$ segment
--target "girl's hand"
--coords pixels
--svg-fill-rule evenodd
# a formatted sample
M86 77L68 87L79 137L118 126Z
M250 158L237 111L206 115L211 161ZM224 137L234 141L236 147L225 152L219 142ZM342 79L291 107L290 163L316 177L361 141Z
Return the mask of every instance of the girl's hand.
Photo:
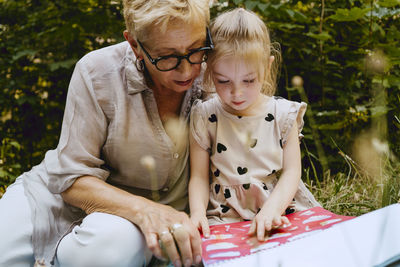
M190 218L192 222L197 228L201 230L204 236L204 237L209 238L210 234L210 231L208 221L206 216L198 213L193 213Z
M284 216L283 216L278 212L272 210L274 209L269 208L264 205L264 206L260 211L254 218L249 230L248 234L252 235L256 233L257 237L257 238L260 242L265 241L265 234L275 228L277 228L285 224L289 224L289 220Z
M178 211L169 206L160 204L155 202L150 201L147 204L146 208L140 215L141 219L135 223L139 226L143 233L148 246L152 253L157 257L161 259L167 257L171 260L174 266L190 266L201 262L201 240L199 232L186 213Z

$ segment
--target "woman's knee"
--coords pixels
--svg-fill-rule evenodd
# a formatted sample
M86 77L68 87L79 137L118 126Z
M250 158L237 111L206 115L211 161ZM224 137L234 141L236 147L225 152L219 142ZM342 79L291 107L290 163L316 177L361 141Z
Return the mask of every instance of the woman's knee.
M137 227L126 219L114 215L103 213L94 213L89 215L85 218L80 226L76 226L72 231L62 239L58 247L57 256L57 260L62 267L75 266L122 266L142 266L146 261L146 254L149 258L151 254L147 248L143 235Z
M31 210L27 199L24 193L23 183L21 179L17 179L16 182L8 187L6 192L0 200L0 212L1 216L0 223L0 266L29 266L33 264L34 260L31 239L33 228L31 217Z

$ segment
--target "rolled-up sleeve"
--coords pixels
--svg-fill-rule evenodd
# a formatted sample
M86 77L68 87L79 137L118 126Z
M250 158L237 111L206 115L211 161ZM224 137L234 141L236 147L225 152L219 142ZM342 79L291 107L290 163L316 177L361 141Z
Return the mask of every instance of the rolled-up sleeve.
M107 119L102 109L97 100L90 73L85 66L85 58L78 62L73 73L69 87L59 143L56 149L49 151L45 158L45 167L49 176L48 185L49 190L53 193L61 193L71 186L75 179L84 175L91 175L103 180L106 180L109 175L108 171L102 168L104 161L100 158L102 146L103 146L107 137Z

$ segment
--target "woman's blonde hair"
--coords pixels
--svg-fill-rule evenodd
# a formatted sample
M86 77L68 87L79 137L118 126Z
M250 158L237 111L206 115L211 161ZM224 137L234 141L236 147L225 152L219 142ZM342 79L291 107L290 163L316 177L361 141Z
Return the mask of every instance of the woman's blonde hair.
M208 25L210 19L209 8L209 0L123 0L124 12L124 16L126 27L129 33L133 38L138 39L143 42L148 38L148 33L151 32L151 27L159 27L164 33L170 21L178 20L190 24L204 24L204 26Z
M212 37L215 47L208 55L207 66L204 76L204 86L206 91L210 91L213 89L212 74L212 68L219 60L225 57L233 57L239 59L244 59L249 64L255 64L259 71L258 76L262 84L262 93L269 95L274 95L276 88L276 82L281 58L280 55L279 46L275 44L271 44L269 33L265 23L254 13L241 8L236 9L223 13L213 20L210 27ZM270 59L271 55L275 57L274 61L270 65Z

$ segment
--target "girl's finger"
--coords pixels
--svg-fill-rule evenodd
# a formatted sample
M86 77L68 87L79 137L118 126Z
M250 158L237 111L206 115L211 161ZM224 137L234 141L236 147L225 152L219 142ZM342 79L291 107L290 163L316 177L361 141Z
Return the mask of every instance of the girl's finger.
M265 230L267 231L271 231L272 229L272 222L270 221L265 221L264 226L265 224Z
M272 222L274 226L280 226L282 223L281 216L277 217L276 216L273 220L273 222Z
M201 220L201 224L202 232L204 236L204 237L209 238L210 234L209 224L208 224L207 220L203 220L202 222Z
M265 230L267 229L268 232L271 228L271 223L269 222L265 222L264 224L262 223L258 223L257 226L257 239L261 242L265 240ZM268 224L269 226L269 230L268 229Z
M255 219L253 220L248 232L248 235L253 235L255 233L256 229L256 224Z
M282 220L284 224L290 224L289 220L286 216L282 216Z

